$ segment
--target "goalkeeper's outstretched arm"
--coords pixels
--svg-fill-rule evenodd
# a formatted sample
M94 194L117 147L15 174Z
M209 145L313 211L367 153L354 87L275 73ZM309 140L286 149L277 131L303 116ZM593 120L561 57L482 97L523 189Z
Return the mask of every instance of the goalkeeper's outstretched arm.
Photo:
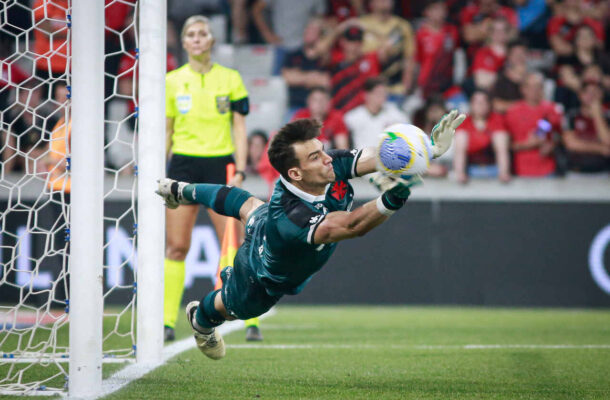
M362 236L386 220L399 209L404 205L410 194L410 187L418 183L418 177L411 180L396 179L379 174L370 181L376 186L384 191L379 198L368 202L362 206L351 212L343 211L339 211L328 213L315 231L313 243L319 244L336 242L358 236Z

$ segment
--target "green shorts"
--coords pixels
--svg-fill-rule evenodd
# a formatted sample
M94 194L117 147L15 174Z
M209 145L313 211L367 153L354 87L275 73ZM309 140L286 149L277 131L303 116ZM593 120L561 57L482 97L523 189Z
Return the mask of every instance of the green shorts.
M263 314L279 301L282 295L270 295L258 279L254 263L261 263L255 253L262 241L268 206L266 204L259 207L250 218L253 222L247 226L244 242L237 251L234 262L234 267L227 267L222 270L220 276L222 282L221 297L227 311L232 316L243 320L252 318Z
M222 281L221 297L227 311L233 317L244 320L262 315L278 302L281 296L272 296L268 294L265 288L257 280L256 273L247 267L240 266L237 262L235 267L225 267L221 272L220 277Z

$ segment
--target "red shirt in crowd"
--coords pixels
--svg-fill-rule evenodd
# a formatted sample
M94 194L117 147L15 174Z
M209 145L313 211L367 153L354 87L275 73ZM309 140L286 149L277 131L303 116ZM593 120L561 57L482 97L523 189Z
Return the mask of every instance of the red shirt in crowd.
M451 85L453 78L453 54L458 45L459 35L457 28L450 24L445 24L439 31L427 24L423 24L418 30L416 34L416 60L421 65L417 82L424 92L424 97L427 97L427 93L438 92L446 89Z
M540 119L545 119L551 123L555 132L560 130L562 116L556 104L548 101L544 101L537 105L531 105L524 101L519 101L509 108L505 116L505 123L513 142L518 143L527 141L529 137L535 130ZM516 175L521 176L544 176L549 175L555 172L556 164L553 156L542 156L538 148L513 152L514 156L513 163Z
M346 63L344 60L344 54L340 51L336 51L332 54L330 67L332 94L332 107L344 113L356 107L364 102L364 93L363 86L367 79L379 76L381 68L377 53L373 52L364 55L352 63Z
M469 116L466 119L460 126L455 134L467 133L468 137L468 154L474 154L488 148L491 144L492 136L497 133L506 132L503 116L492 112L488 117L485 127L481 131L475 127L473 119Z
M333 17L337 19L337 22L342 22L350 18L357 17L357 13L353 6L352 1L348 0L329 0L327 5L328 9L327 16Z
M503 67L505 60L506 56L503 54L498 54L493 51L492 47L486 46L481 48L476 52L474 60L472 66L472 72L480 71L497 72Z
M579 28L584 25L588 25L592 29L599 40L603 42L605 35L603 26L600 22L588 17L584 17L580 24L574 25L568 22L566 18L562 16L554 16L549 21L547 27L547 35L549 38L557 34L564 40L569 42L573 40Z
M135 0L124 0L121 2L113 0L105 0L105 19L106 35L111 30L115 32L121 32L126 25L130 14L135 8Z
M10 64L3 60L0 60L0 89L1 89L7 86L12 87L16 86L25 80L29 77L27 73L20 68L15 62L10 63Z
M342 113L336 110L330 110L323 123L321 133L318 137L319 140L326 144L332 144L336 136L348 136L348 130L344 122L343 115ZM293 120L311 118L311 111L307 108L303 108L296 111L292 119Z
M596 143L600 143L600 140L596 126L592 118L583 114L579 111L571 113L567 118L567 130L571 130L580 140L592 142ZM610 118L608 118L608 112L606 112L606 121L610 121Z
M42 29L34 29L34 52L36 55L36 68L40 70L48 71L50 66L50 72L57 74L66 72L68 44L67 42L69 5L67 0L35 0L32 7L34 14L34 22L37 24L44 20L50 25L51 32L48 33Z

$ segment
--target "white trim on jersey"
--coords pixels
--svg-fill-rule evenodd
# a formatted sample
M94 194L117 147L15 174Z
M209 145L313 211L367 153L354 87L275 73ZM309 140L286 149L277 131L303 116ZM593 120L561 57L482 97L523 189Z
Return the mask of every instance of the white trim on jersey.
M305 192L289 182L280 175L280 179L281 181L287 189L298 197L310 203L324 201L326 197L326 193L330 185L331 184L327 184L324 190L324 194L316 196Z

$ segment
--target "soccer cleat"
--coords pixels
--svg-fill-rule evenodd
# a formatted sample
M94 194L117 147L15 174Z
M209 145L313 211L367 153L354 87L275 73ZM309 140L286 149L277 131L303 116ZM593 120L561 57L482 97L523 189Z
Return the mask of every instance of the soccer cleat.
M177 208L180 204L193 204L183 197L182 191L188 183L184 182L179 182L168 178L164 178L157 181L158 183L158 190L155 192L165 200L165 204L167 208L173 209Z
M175 333L174 329L168 326L164 326L164 341L166 342L175 340Z
M245 340L248 341L263 341L263 337L259 327L255 326L248 326L246 330L246 335Z
M220 333L215 328L210 334L204 334L200 332L194 327L193 320L195 317L195 313L199 304L199 301L191 301L186 307L187 320L194 331L194 336L197 346L202 353L213 360L217 360L223 358L226 354L224 341Z

